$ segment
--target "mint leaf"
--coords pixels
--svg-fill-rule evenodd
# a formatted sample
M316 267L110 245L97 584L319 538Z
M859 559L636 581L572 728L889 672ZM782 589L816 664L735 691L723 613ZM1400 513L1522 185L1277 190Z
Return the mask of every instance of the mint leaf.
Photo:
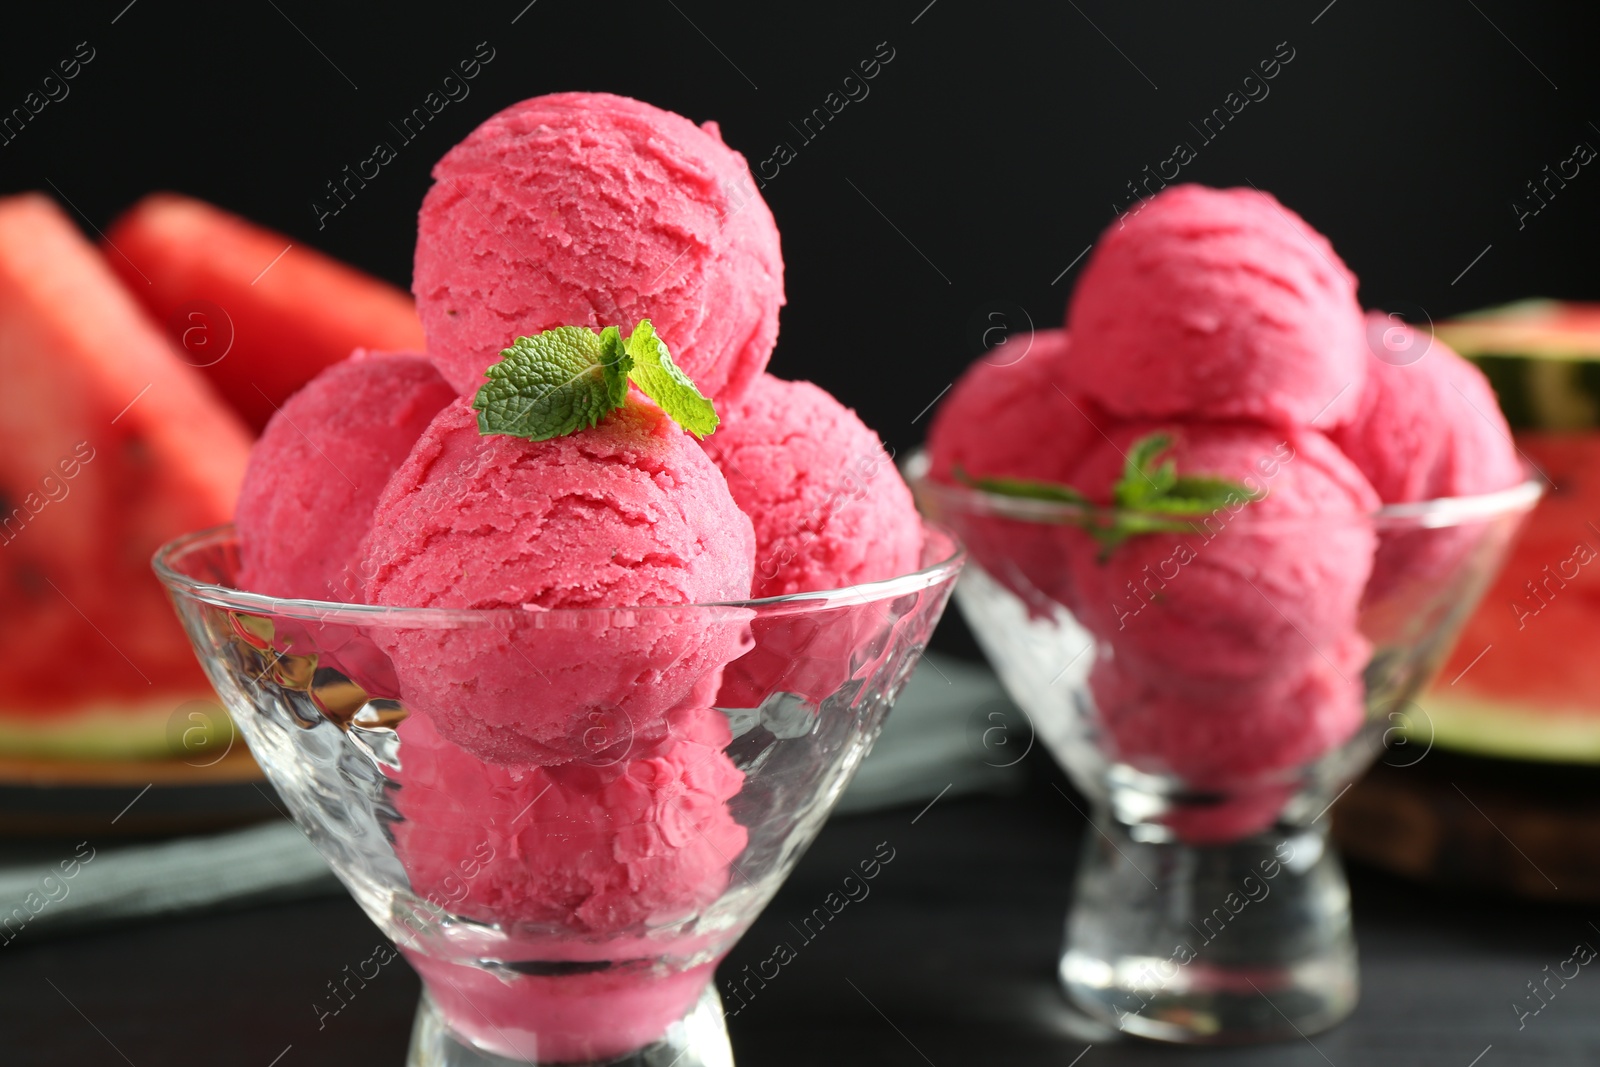
M1243 484L1212 476L1179 476L1163 503L1167 511L1175 509L1211 511L1241 502L1254 502L1262 496Z
M1240 501L1251 502L1258 496L1243 484L1210 475L1177 475L1175 460L1155 461L1173 445L1173 438L1165 432L1156 432L1139 439L1132 445L1126 457L1123 477L1113 488L1113 498L1120 507L1141 511L1171 514L1205 514Z
M649 319L641 319L626 342L626 351L631 360L628 376L636 386L683 428L698 438L703 438L714 432L720 421L711 402L673 361L667 346L656 334Z
M616 327L609 327L598 336L586 327L561 326L527 337L519 337L501 353L503 359L486 370L488 381L476 394L472 405L478 412L479 432L484 435L511 435L539 442L593 426L625 401L631 359Z
M1112 489L1113 507L1094 507L1083 493L1068 485L1014 478L973 478L957 467L952 472L956 480L974 488L1004 496L1085 505L1080 514L1063 516L1063 521L1080 526L1101 546L1099 558L1103 563L1116 548L1132 537L1151 533L1190 533L1200 529L1195 522L1180 516L1203 516L1232 505L1257 501L1261 497L1243 484L1210 475L1179 475L1173 458L1160 458L1173 446L1172 436L1158 431L1136 440L1127 452L1122 476Z
M1087 498L1074 488L1061 484L1029 479L1002 477L973 478L958 466L952 469L953 476L962 484L998 495L1063 503L1088 504Z
M1162 497L1172 488L1177 478L1175 464L1170 459L1158 466L1152 466L1155 460L1172 445L1172 437L1163 433L1153 433L1137 440L1126 455L1123 476L1113 488L1113 498L1118 505L1127 508L1137 508Z

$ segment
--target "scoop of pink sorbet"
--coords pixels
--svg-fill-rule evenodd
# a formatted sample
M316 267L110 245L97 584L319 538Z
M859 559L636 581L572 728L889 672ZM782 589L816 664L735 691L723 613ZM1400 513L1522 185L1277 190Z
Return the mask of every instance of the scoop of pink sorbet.
M1046 330L1013 335L974 361L939 404L928 429L929 476L948 483L958 481L957 470L972 478L1001 477L1064 482L1089 445L1099 440L1105 417L1086 400L1068 395L1061 385L1071 347L1066 330Z
M710 708L684 708L671 716L667 736L617 757L553 768L487 763L442 738L429 717L413 715L399 725L402 767L396 771L394 843L414 893L436 908L499 928L517 965L494 973L427 954L425 943L399 943L455 1026L485 1046L522 1059L534 1054L556 1063L606 1060L657 1040L688 1011L710 977L710 963L678 969L702 949L691 920L720 897L749 836L727 807L746 777L722 752L732 736L724 716Z
M1325 430L1347 423L1355 411L1367 369L1361 312L1355 296L1356 281L1324 237L1269 195L1250 189L1221 190L1181 184L1160 192L1105 230L1084 268L1066 315L1075 345L1063 386L1123 418L1250 419L1277 425L1312 425Z
M1262 682L1225 680L1175 671L1156 677L1125 672L1114 658L1098 659L1090 676L1090 687L1114 757L1145 772L1178 777L1185 794L1160 819L1188 844L1234 841L1270 827L1296 789L1296 771L1350 740L1365 719L1363 672L1372 647L1353 630L1306 663L1301 673Z
M1115 656L1098 658L1089 678L1101 721L1110 736L1112 753L1120 760L1147 772L1177 776L1193 790L1240 791L1277 772L1294 769L1324 754L1353 736L1364 717L1363 671L1371 654L1371 645L1354 629L1336 638L1293 673L1261 680L1222 679L1200 668L1153 675L1136 667L1130 673Z
M1135 442L1158 430L1173 437L1170 453L1180 476L1213 476L1237 482L1261 497L1252 503L1238 498L1207 514L1184 518L1190 531L1137 534L1106 553L1084 550L1070 556L1085 626L1112 645L1127 670L1153 677L1173 671L1224 679L1262 681L1296 675L1355 629L1358 605L1372 564L1375 538L1371 514L1379 506L1376 494L1357 469L1327 438L1313 430L1277 430L1241 423L1145 423L1120 426L1086 456L1072 482L1096 502L1109 502L1112 484L1124 474L1125 457Z
M1102 429L1111 421L1087 399L1069 396L1060 384L1071 348L1066 330L1048 330L1013 335L972 363L937 408L928 432L929 477L948 484L960 484L958 473L970 479L1009 478L1065 484L1089 447L1103 440ZM948 518L958 523L972 561L1024 601L1034 616L1048 616L1058 604L1071 608L1076 598L1065 561L1072 542L1084 539L1076 528L961 512Z
M732 818L725 803L741 789L745 776L721 751L733 739L725 718L712 708L689 707L670 714L666 736L616 755L554 767L490 764L441 737L429 717L412 715L400 727L403 760L395 806L404 820L394 826L396 849L416 894L456 914L491 923L580 936L639 932L680 922L716 899L727 885L729 866L745 847L748 832Z
M1369 479L1385 503L1407 503L1492 492L1512 487L1523 479L1522 465L1492 387L1481 372L1438 339L1376 311L1366 318L1370 368L1355 420L1331 436ZM1491 534L1491 528L1478 522L1437 528L1393 528L1382 531L1367 595L1368 606L1386 605L1374 618L1375 624L1389 628L1414 614L1417 596L1435 596L1439 584Z
M680 366L707 396L736 395L764 369L777 334L778 309L785 301L778 231L741 155L724 145L714 122L700 127L677 115L628 98L599 93L562 93L528 99L492 116L440 160L421 210L412 284L431 354L456 390L470 396L484 383L483 372L516 337L563 325L630 327L648 316Z
M1366 318L1369 349L1367 377L1354 420L1330 435L1370 481L1384 503L1402 503L1490 492L1514 486L1524 477L1507 422L1493 390L1483 373L1437 338L1418 331L1377 311Z
M739 400L723 409L721 426L702 444L724 476L735 501L755 525L756 567L752 595L756 598L830 589L884 579L916 570L922 543L921 524L910 493L879 438L831 394L808 382L792 382L761 374Z
M811 383L785 381L763 374L724 414L724 423L702 444L724 475L735 500L754 523L757 542L755 576L751 595L758 598L833 589L890 578L917 570L922 559L922 526L911 495L878 437L830 394ZM723 707L757 707L776 690L796 693L817 704L833 693L852 675L862 634L885 625L874 604L784 613L769 611L752 624L756 648L728 668L718 702Z
M351 358L329 367L283 404L253 447L234 515L241 554L240 586L270 596L350 602L360 600L360 580L351 570L380 493L431 419L456 396L431 363L421 355L369 353L358 349Z
M377 505L363 560L369 602L394 606L505 609L492 626L394 629L384 631L406 704L434 716L441 735L490 761L556 763L596 756L621 744L663 736L668 713L682 702L710 704L723 665L746 649L748 623L736 610L672 609L674 605L742 599L750 587L755 536L721 475L693 440L652 404L633 398L594 428L539 443L502 435L482 436L468 400L460 399L439 413L387 486Z

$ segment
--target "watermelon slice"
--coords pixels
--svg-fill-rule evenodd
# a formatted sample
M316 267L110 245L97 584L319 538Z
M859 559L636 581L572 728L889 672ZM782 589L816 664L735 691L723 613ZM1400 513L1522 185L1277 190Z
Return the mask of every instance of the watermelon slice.
M1524 432L1517 436L1520 449L1555 485L1528 518L1504 568L1464 630L1451 659L1421 702L1432 722L1435 743L1448 748L1502 757L1567 762L1600 762L1600 586L1600 433Z
M1600 304L1567 302L1545 299L1530 299L1472 313L1435 325L1435 333L1463 356L1511 354L1545 358L1600 359Z
M1502 408L1513 427L1564 430L1600 427L1600 304L1535 299L1477 312L1435 325L1436 334L1458 352L1475 360L1495 386Z
M0 479L0 752L114 757L167 754L169 720L188 700L215 700L149 562L154 549L176 534L228 520L247 457L249 433L194 368L186 366L72 222L44 196L30 194L0 199Z
M105 257L130 290L179 345L179 355L204 371L231 406L258 432L283 401L326 367L347 357L354 348L421 352L425 343L410 295L280 234L260 227L203 202L165 192L145 197L116 222L106 234Z

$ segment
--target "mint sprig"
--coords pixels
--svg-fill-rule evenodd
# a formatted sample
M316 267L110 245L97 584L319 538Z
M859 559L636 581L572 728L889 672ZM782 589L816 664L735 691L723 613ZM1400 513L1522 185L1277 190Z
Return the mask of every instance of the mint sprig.
M989 493L1016 498L1082 505L1082 511L1066 520L1081 526L1101 545L1101 561L1132 536L1164 532L1195 532L1199 524L1175 516L1212 514L1222 508L1259 499L1259 495L1241 483L1210 475L1180 475L1172 458L1161 459L1174 444L1169 434L1156 432L1136 440L1126 454L1123 473L1112 489L1112 508L1094 507L1084 492L1066 484L1014 478L972 478L958 467L952 472L957 481Z
M535 441L552 439L594 426L625 403L630 381L681 426L701 439L714 431L719 421L713 405L673 361L668 349L648 319L642 319L625 341L618 326L607 326L597 334L587 327L563 326L515 339L501 354L502 359L486 370L487 382L473 398L481 435L513 435Z

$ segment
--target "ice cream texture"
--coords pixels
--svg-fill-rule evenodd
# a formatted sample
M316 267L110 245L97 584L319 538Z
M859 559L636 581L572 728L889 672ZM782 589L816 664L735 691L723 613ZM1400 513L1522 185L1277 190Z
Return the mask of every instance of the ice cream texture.
M1366 476L1385 503L1403 503L1496 491L1516 485L1524 475L1511 438L1511 432L1486 376L1440 340L1377 311L1367 316L1366 327L1370 349L1366 383L1353 421L1331 435Z
M273 416L251 452L235 514L241 554L241 584L252 591L280 597L357 602L362 599L361 579L354 566L380 493L434 416L456 396L425 356L358 352L327 369L287 400Z
M1103 429L1115 423L1087 399L1069 395L1061 385L1072 348L1065 329L1014 334L974 361L940 402L928 427L929 476L948 484L996 477L1066 483L1089 447L1101 442ZM1086 535L1070 526L1020 523L1002 518L973 516L962 531L971 558L1027 604L1032 615L1047 616L1056 604L1072 606L1076 601L1069 570L1061 564L1070 552L1088 547Z
M396 848L416 893L469 918L510 928L543 928L587 936L639 933L680 922L716 899L727 885L730 864L744 849L748 832L733 819L725 803L740 790L745 777L721 751L733 739L724 715L708 707L689 707L672 714L663 739L632 745L623 753L552 767L488 763L445 740L427 716L411 716L399 728L405 755L396 805L404 820L394 826Z
M721 471L736 503L755 525L756 563L752 596L763 597L830 589L893 577L916 569L922 543L921 525L911 495L878 437L849 409L816 385L761 375L737 402L724 406L723 423L704 443L705 450Z
M727 406L722 427L702 444L724 475L735 500L754 523L757 545L752 596L759 598L834 589L889 578L918 569L923 541L921 523L909 491L879 438L850 410L816 385L761 375L737 402ZM756 647L727 668L717 702L720 707L754 708L781 689L818 704L853 675L860 634L882 624L872 606L840 607L825 614L766 615L752 623Z
M503 950L532 959L497 975L431 955L421 939L399 943L458 1029L480 1044L520 1058L536 1053L562 1063L611 1058L654 1041L690 1008L709 978L710 963L683 967L646 957L672 951L678 929L721 895L749 836L726 805L743 785L744 776L721 751L732 736L720 711L691 707L673 716L668 736L655 744L637 746L623 756L553 767L488 763L443 738L427 716L412 716L400 725L402 769L392 773L401 820L393 825L395 849L415 893L431 905L507 932L512 942Z
M735 396L764 369L777 335L778 308L784 303L783 268L777 229L742 156L725 145L714 122L698 127L685 118L632 99L600 93L561 93L525 100L491 117L440 160L420 214L413 286L430 353L458 392L468 396L483 384L482 374L512 337L567 324L600 327L651 318L685 372L710 397Z
M1100 440L1100 426L1110 421L1086 399L1069 395L1061 385L1072 349L1065 329L1014 334L977 359L957 381L939 405L928 428L927 446L932 476L944 481L957 481L957 470L969 478L1004 477L1065 482L1087 446Z
M1248 419L1274 425L1334 428L1350 421L1362 391L1368 360L1354 278L1325 238L1269 195L1250 189L1219 190L1184 184L1163 191L1105 230L1084 268L1066 313L1076 355L1067 362L1063 386L1123 418Z
M1130 538L1108 554L1080 552L1069 558L1086 626L1109 642L1130 671L1155 676L1174 669L1240 682L1273 679L1300 672L1311 658L1355 629L1358 607L1371 565L1375 540L1371 514L1378 506L1378 497L1354 465L1324 436L1313 430L1282 431L1248 424L1157 424L1124 425L1088 454L1071 479L1097 503L1110 503L1110 488L1121 476L1132 443L1156 431L1172 437L1171 457L1181 472L1229 479L1257 494L1193 518L1192 531L1144 534Z
M1212 805L1180 804L1160 817L1182 839L1191 843L1235 840L1269 827L1294 789L1290 773L1349 740L1365 720L1361 672L1371 653L1371 645L1352 629L1294 672L1280 678L1245 682L1178 670L1155 675L1126 671L1114 656L1096 661L1089 682L1115 755L1145 772L1177 776L1195 791L1215 791L1218 798Z
M1118 755L1145 771L1178 775L1197 788L1223 788L1268 778L1275 772L1288 771L1347 740L1363 722L1361 674L1372 648L1353 628L1326 645L1326 653L1307 657L1295 671L1258 681L1221 678L1195 663L1155 675L1137 668L1128 671L1115 656L1097 660L1089 681Z
M744 650L746 628L732 611L723 625L707 625L691 612L673 613L670 606L744 599L750 589L755 543L750 521L736 506L720 473L692 440L655 407L635 397L593 429L541 442L479 433L475 414L464 399L450 404L430 425L382 493L362 556L370 602L409 607L517 609L514 623L500 629L444 630L398 629L389 642L406 703L433 716L442 734L484 758L505 762L565 762L597 754L585 745L596 722L640 739L662 736L668 713L684 701L710 702L721 666Z

